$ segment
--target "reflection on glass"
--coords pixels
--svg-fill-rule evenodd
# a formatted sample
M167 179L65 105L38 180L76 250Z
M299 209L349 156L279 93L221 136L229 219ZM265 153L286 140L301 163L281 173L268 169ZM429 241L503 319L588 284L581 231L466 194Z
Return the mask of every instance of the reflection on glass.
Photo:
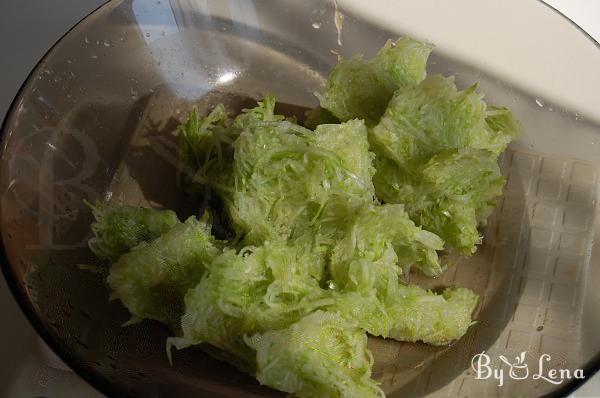
M174 34L179 32L171 6L168 1L133 0L132 5L133 13L138 23L146 42L149 44L164 36Z
M258 22L254 3L250 1L246 3L232 2L217 2L176 0L166 1L131 0L132 11L139 25L140 33L149 49L149 53L166 86L179 98L195 100L203 96L217 85L231 84L239 75L240 71L228 68L223 71L223 66L239 64L240 54L231 53L227 43L228 31L244 28L231 22L238 20L250 21L252 25ZM185 34L191 26L200 27L193 36ZM225 19L205 18L215 12Z
M217 80L218 83L223 84L228 83L234 80L236 76L236 73L232 71L228 71L219 76Z

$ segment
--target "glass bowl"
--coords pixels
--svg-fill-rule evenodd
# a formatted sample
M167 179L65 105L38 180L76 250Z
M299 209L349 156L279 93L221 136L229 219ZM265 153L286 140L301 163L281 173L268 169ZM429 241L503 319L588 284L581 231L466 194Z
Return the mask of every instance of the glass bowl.
M1 192L2 269L16 298L36 330L66 363L102 392L111 396L226 397L282 396L225 363L214 360L197 347L175 353L172 367L166 359L165 342L170 330L152 321L122 328L129 315L119 302L110 302L102 275L93 272L94 259L87 247L92 216L83 199L176 209L181 216L194 211L175 186L177 150L173 131L194 104L202 112L221 101L238 110L273 92L283 104L282 111L302 116L304 109L317 105L315 95L338 56L371 55L388 39L407 33L442 43L430 60L429 73L456 74L459 87L478 81L489 100L511 107L522 122L525 133L502 158L502 168L508 178L505 193L487 227L484 244L473 258L448 258L449 270L435 282L411 275L414 282L429 286L460 284L476 291L482 297L475 316L477 321L464 338L447 348L369 338L375 357L374 374L390 397L445 396L521 396L562 395L583 382L572 377L556 384L540 379L515 380L508 376L501 387L495 378L479 379L471 364L474 355L486 351L496 369L502 366L500 355L511 360L526 351L522 365L536 371L544 353L551 357L544 368L583 370L588 378L599 367L600 297L600 257L596 248L598 167L600 160L600 113L587 99L599 80L588 73L600 64L594 44L553 11L534 1L522 8L563 35L553 45L572 50L562 80L542 69L529 68L551 51L545 46L529 48L513 40L524 25L512 21L505 35L485 43L498 20L475 7L472 38L467 43L443 32L457 32L444 4L431 9L430 16L421 8L433 1L405 4L345 2L343 10L328 1L209 0L204 2L127 0L106 3L65 35L40 62L18 94L3 125Z

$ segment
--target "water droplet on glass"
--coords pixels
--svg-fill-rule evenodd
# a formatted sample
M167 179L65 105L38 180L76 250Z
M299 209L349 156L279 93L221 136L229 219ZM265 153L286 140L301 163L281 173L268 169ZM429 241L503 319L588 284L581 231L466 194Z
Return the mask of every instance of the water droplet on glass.
M72 62L71 60L67 59L66 58L66 63L69 64L73 63Z
M336 28L337 34L337 40L338 46L342 46L342 34L344 19L344 15L340 12L338 7L337 0L333 0L335 8L334 13L334 24Z
M84 38L84 41L87 45L88 43L89 45L90 41L87 36Z
M95 45L100 45L100 41L98 40L97 39L95 43L97 44Z
M543 107L544 105L544 104L541 100L537 99L535 100L536 104L540 107Z
M126 41L125 40L125 38L123 37L119 37L119 41L122 42Z
M94 59L94 60L98 58L98 56L96 55L92 55L88 58L93 59Z
M103 42L103 46L106 47L112 47L112 43L108 40L104 40Z
M130 93L131 97L133 100L137 99L138 94L137 90L136 90L132 87L131 86Z
M320 29L321 27L321 23L317 22L316 22L312 24L312 27L315 29Z
M69 99L73 96L70 94L66 94L66 98Z
M148 37L150 37L150 32L146 32L145 36Z
M581 120L583 118L582 115L577 112L575 112L575 120Z

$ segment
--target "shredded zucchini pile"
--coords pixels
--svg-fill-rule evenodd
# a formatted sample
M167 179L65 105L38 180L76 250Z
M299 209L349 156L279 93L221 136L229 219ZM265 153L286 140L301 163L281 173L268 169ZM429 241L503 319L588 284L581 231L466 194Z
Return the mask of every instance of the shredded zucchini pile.
M302 397L381 397L385 394L371 377L373 358L367 347L367 334L404 341L444 345L459 339L468 330L479 297L467 288L449 287L439 294L402 281L412 269L434 278L445 271L437 252L447 248L469 256L482 240L478 230L492 210L504 184L497 158L519 131L518 123L507 109L486 104L476 85L460 91L451 77L426 76L426 62L432 46L406 37L386 44L372 60L355 57L337 64L319 96L320 106L308 113L304 126L275 112L275 97L268 96L255 107L234 117L220 104L204 117L193 110L181 128L179 185L195 199L211 194L218 196L235 239L221 241L212 236L210 210L200 219L179 220L173 211L95 204L90 248L99 258L111 262L107 281L113 298L121 300L133 316L129 323L150 319L169 324L176 335L167 340L168 351L201 344L209 353L254 375L260 383Z

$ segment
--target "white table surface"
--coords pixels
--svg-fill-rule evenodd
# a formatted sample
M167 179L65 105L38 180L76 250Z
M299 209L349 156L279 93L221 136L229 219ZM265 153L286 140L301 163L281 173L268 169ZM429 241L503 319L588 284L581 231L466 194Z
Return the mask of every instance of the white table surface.
M3 0L0 6L0 95L0 117L4 116L19 87L40 58L55 41L80 19L101 4L104 0ZM50 368L43 359L44 348L40 349L40 342L36 334L20 311L9 291L4 279L0 276L0 310L3 320L3 325L0 329L0 354L3 364L0 368L0 397L13 398L49 397L100 397L102 396L74 373ZM546 2L562 12L600 42L600 0L546 0ZM574 394L572 398L600 397L600 375L596 375Z
M543 0L548 4L558 10L577 24L590 35L600 42L600 0Z

